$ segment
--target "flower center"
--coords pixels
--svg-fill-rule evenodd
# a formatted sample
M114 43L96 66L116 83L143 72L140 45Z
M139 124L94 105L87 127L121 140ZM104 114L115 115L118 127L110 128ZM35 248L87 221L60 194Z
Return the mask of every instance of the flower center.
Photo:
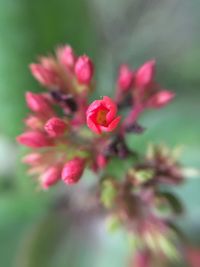
M107 110L99 110L97 113L96 119L97 123L103 126L106 126L106 116L108 112Z

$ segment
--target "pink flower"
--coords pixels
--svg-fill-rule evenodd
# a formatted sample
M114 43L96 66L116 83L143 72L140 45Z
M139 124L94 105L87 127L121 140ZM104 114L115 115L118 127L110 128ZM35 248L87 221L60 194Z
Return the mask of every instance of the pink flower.
M80 84L82 84L89 85L92 79L93 75L93 73L94 69L93 64L89 57L88 57L85 55L83 55L78 58L75 65L75 74Z
M45 64L30 64L30 69L32 74L42 85L47 86L51 86L56 85L58 77L54 70L49 65L47 68L47 61L48 60L44 61Z
M137 70L135 80L135 84L137 88L143 88L149 86L153 81L155 73L155 60L150 60L145 63Z
M43 189L47 189L51 186L57 183L61 178L61 170L60 166L55 166L57 165L53 166L52 166L48 168L47 169L41 176L40 179L41 185Z
M54 118L49 119L45 125L44 128L46 132L47 132L49 136L53 137L57 137L63 135L67 127L67 124L61 119L57 117L52 117Z
M131 87L134 75L134 74L129 68L127 65L121 65L119 72L118 80L117 83L119 88L125 91L129 89Z
M117 107L115 103L112 99L107 96L103 96L103 100L95 100L95 101L91 103L86 112L87 122L88 127L94 132L98 134L102 133L102 131L106 132L110 132L114 130L117 126L118 125L120 120L120 116L116 116L117 111Z
M34 148L38 148L43 147L50 146L52 145L52 141L44 134L40 132L34 131L29 131L20 135L16 138L19 143L26 146Z
M62 171L62 175L61 176L63 181L67 184L73 184L77 183L80 179L83 173L85 166L85 160L81 158L77 157L67 162L64 166Z
M52 114L53 111L52 111L51 107L45 97L40 94L36 94L31 92L27 92L25 96L26 96L26 101L29 108L34 112L48 114Z
M67 45L66 46L58 48L57 52L57 56L60 63L68 69L73 69L75 63L76 57L72 48L70 47L72 46Z
M152 108L160 108L166 105L170 102L172 101L172 100L175 96L176 95L172 92L167 90L163 90L159 92L158 92L151 97L148 101L147 103L147 107Z

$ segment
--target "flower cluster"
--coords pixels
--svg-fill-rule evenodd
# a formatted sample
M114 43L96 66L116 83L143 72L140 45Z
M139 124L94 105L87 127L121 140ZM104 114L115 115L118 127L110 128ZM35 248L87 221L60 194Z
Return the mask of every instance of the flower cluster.
M95 87L94 78L94 66L92 60L87 55L77 56L71 46L67 45L57 48L55 56L41 57L38 63L29 65L32 74L41 85L48 90L41 93L26 92L26 103L31 112L25 120L25 131L16 138L21 145L27 146L30 150L23 160L29 167L28 173L37 177L40 187L46 189L61 181L68 185L77 184L87 167L99 176L100 183L101 201L112 215L112 220L124 226L139 239L136 261L150 259L154 250L169 256L174 256L167 238L173 235L168 223L168 217L162 217L159 211L159 206L166 205L170 206L172 198L166 193L160 191L159 186L164 183L171 184L177 184L183 180L180 167L168 150L160 146L154 147L144 158L130 149L126 143L125 138L127 133L140 134L145 130L139 123L138 119L143 112L150 108L157 109L169 104L174 97L174 93L161 87L155 80L155 60L148 61L136 70L132 70L128 65L121 65L116 82L116 89L113 97L103 96L89 104L89 97ZM125 170L124 174L119 180L108 174L107 169L116 158L132 161L130 168ZM125 117L122 111L124 107L130 109Z

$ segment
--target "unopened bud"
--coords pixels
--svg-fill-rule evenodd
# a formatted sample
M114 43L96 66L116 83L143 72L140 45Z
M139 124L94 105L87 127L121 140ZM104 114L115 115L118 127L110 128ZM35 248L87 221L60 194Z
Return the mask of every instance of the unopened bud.
M52 141L44 134L40 132L34 131L29 131L20 135L16 138L19 143L26 146L34 148L38 148L43 147L50 146L52 145Z
M46 67L41 64L30 64L30 69L32 74L42 85L47 86L51 86L56 85L56 82L58 78L57 75L53 69L49 68Z
M47 132L49 136L54 137L55 137L63 135L67 127L67 124L61 119L57 117L52 117L54 118L49 119L45 125L44 128L46 132Z
M72 48L70 47L72 46L67 45L66 46L59 48L58 48L57 52L57 56L60 63L68 69L73 69L75 63L76 57Z
M147 103L147 107L152 108L160 108L166 105L170 102L172 101L172 100L175 96L176 95L172 92L167 90L163 90L159 92L152 96Z
M152 83L154 78L155 72L155 60L152 60L148 61L138 69L137 74L136 72L135 83L137 88L143 88L151 84L151 81Z
M134 74L129 68L127 65L123 65L120 67L118 79L117 83L119 88L125 91L129 89L131 87L133 79Z
M51 166L53 167L49 167L41 176L40 179L41 185L43 189L47 189L51 186L55 184L60 180L61 176L61 170L60 166Z
M30 128L34 130L38 130L42 129L43 124L42 120L37 116L31 115L25 119L25 123L27 127L28 126Z
M89 85L92 79L93 75L93 64L89 57L88 57L85 55L83 55L78 58L75 65L75 74L80 84L82 84Z
M51 114L52 112L51 106L50 106L45 97L39 94L36 94L31 92L27 92L26 95L26 101L29 108L34 112L40 113Z
M41 162L42 156L40 153L33 153L26 155L22 160L23 162L29 165L33 165L32 166L39 164Z
M68 185L77 183L80 179L83 173L85 166L85 160L81 158L77 157L69 161L65 164L63 169L62 172L62 180Z

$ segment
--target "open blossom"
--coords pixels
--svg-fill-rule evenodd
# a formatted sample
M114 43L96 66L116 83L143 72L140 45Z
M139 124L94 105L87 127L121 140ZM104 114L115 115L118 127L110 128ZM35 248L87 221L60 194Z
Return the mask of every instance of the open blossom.
M118 125L120 120L120 116L116 116L117 112L117 108L116 104L112 99L107 96L104 96L102 100L96 100L93 102L91 104L88 108L87 113L86 111L87 123L88 127L94 132L98 134L102 133L102 131L105 132L112 132Z

